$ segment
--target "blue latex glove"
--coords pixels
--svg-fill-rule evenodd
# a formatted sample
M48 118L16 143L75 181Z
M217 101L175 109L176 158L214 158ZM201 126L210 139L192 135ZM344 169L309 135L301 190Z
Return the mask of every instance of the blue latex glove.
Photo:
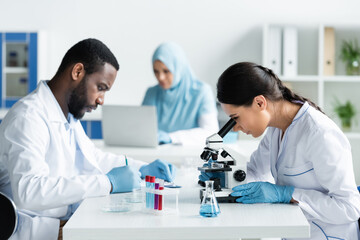
M223 172L201 172L201 174L199 176L199 180L203 181L204 182L211 179L218 178L220 179L220 183L221 187L225 187L225 173ZM205 167L206 167L210 164L208 163L206 163L202 166Z
M168 133L164 131L160 130L158 132L158 141L160 145L164 144L168 144L172 142L172 141Z
M289 203L292 198L292 195L294 191L294 187L290 186L283 186L277 185L267 182L253 182L246 184L237 186L232 189L234 192L230 196L241 197L236 199L237 202L246 203Z
M140 187L141 180L140 176L140 172L137 169L130 166L125 166L123 167L118 167L114 168L106 174L110 181L112 185L112 192L110 193L130 192L134 189L139 189Z
M143 166L140 169L142 179L143 177L144 179L146 175L154 176L157 178L163 179L166 181L171 182L174 180L176 172L176 167L171 164L163 160L157 159L151 163Z

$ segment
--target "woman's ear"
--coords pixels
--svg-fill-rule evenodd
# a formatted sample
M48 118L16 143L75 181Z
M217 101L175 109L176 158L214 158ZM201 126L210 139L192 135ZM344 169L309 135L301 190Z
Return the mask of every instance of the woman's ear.
M71 72L72 78L75 81L77 81L80 80L80 82L85 75L85 72L84 65L81 63L76 63L73 67Z
M255 97L254 98L253 104L255 104L256 108L262 110L266 109L267 105L267 100L263 95L259 95Z

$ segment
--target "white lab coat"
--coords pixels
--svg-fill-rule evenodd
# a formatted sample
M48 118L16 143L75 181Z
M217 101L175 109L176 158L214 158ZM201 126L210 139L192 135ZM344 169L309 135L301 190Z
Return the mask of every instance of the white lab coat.
M0 190L12 198L19 211L20 218L18 230L12 239L57 239L59 227L59 219L66 216L71 204L77 203L88 197L104 196L110 193L111 185L105 174L114 167L124 165L124 157L108 153L104 153L95 147L91 141L86 135L79 121L75 125L74 134L82 156L81 162L75 163L75 156L69 144L69 125L47 83L43 81L39 83L36 90L15 104L5 117L0 126ZM138 168L145 163L129 159L129 165L133 165Z
M312 107L306 102L299 111L281 139L282 131L276 128L269 127L257 150L252 154L248 169L248 181L257 181L268 180L269 175L273 176L276 184L295 186L293 197L298 202L309 222L311 231L311 239L321 240L336 239L356 240L360 239L358 224L357 220L360 216L360 195L356 187L353 168L350 144L345 136L335 123L326 116Z

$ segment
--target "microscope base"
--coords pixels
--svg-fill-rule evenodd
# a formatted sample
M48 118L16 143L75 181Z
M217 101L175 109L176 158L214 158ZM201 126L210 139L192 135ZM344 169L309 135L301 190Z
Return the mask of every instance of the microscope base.
M231 195L229 194L233 191L229 189L223 189L220 191L215 191L214 193L216 198L219 204L220 203L236 203L236 201L235 201L238 197L229 196ZM201 189L200 192L200 199L201 201L204 195L205 189Z

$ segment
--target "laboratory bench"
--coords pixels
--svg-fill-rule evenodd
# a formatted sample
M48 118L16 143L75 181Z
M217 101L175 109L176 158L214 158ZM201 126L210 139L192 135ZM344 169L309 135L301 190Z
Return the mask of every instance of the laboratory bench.
M298 238L309 238L310 231L308 222L299 206L294 204L251 204L219 203L221 213L215 218L206 218L199 215L200 203L199 192L200 188L197 184L197 169L182 165L179 169L175 183L181 186L179 196L178 213L171 213L155 214L138 207L126 212L104 212L103 207L111 201L116 201L120 194L113 194L108 196L85 199L63 228L63 240L92 239L229 239L252 238L277 238L281 237Z
M159 158L165 160L178 166L195 164L200 162L204 162L200 159L200 156L203 151L205 145L203 144L187 146L180 145L168 144L160 145L154 148L146 148L128 147L110 146L105 144L103 140L97 139L99 140L93 139L93 143L100 149L105 152L109 152L117 154L126 155L132 158L137 160L141 160L147 162L151 162ZM260 140L239 140L239 141L232 143L225 144L226 146L231 148L236 151L242 156L244 160L249 161L251 153L256 150Z

